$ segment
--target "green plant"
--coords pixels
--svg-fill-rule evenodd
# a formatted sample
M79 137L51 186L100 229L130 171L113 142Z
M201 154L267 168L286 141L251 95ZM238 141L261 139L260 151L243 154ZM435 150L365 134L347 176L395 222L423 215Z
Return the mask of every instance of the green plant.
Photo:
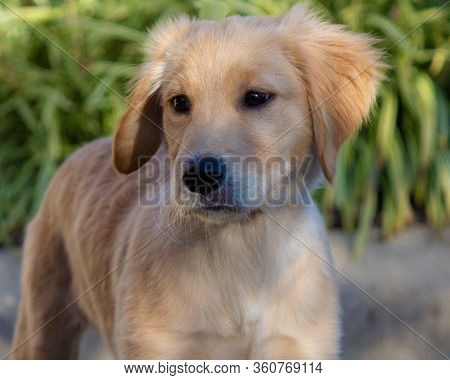
M37 207L50 178L63 159L81 144L102 135L110 134L124 105L125 85L135 72L137 63L141 62L140 45L145 37L145 30L161 17L181 12L219 20L229 14L279 15L294 5L294 0L165 0L146 2L136 0L22 1L16 0L0 6L0 242L11 245L20 235L24 224ZM417 216L436 228L450 221L450 173L448 93L449 81L449 7L439 8L443 2L428 0L325 0L311 2L326 18L348 25L351 30L372 33L380 38L379 46L387 52L385 60L389 65L377 108L368 127L342 147L335 184L320 191L320 203L329 223L341 225L348 230L356 230L355 251L358 255L362 251L369 230L375 221L380 224L383 237L388 237L411 222Z
M386 52L384 60L390 65L371 124L354 139L344 146L340 155L338 174L335 185L326 189L325 202L327 209L338 209L343 225L349 230L356 229L355 254L361 254L369 228L377 218L380 225L382 237L387 238L410 223L416 218L425 219L432 227L441 227L450 221L450 168L448 96L449 80L449 5L436 1L342 1L333 2L335 9L331 8L331 2L324 5L333 12L338 21L348 24L352 30L370 32L380 38L380 45Z
M5 6L0 5L0 158L0 242L11 245L20 237L24 224L36 210L46 187L55 170L65 157L83 143L104 135L110 134L124 106L125 85L135 73L137 63L141 62L140 46L146 35L146 30L160 17L173 13L192 11L181 1L169 0L156 2L126 1L37 1L21 7L21 1L8 1Z

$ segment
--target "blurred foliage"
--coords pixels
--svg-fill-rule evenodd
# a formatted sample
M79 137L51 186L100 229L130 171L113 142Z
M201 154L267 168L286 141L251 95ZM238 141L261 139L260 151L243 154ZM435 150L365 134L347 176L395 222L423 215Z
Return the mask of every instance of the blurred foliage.
M157 19L180 12L211 19L221 19L230 14L278 15L288 10L296 2L292 0L166 0L150 1L128 0L106 0L52 1L48 0L2 1L0 8L0 243L11 244L19 239L24 225L37 208L48 182L61 161L81 144L97 137L111 133L124 105L125 86L142 60L140 48L148 30ZM448 107L450 27L448 2L425 0L324 0L311 2L327 19L348 25L350 30L371 33L379 37L379 46L387 51L385 60L389 65L379 101L370 123L360 134L342 147L335 184L320 191L320 202L329 224L341 225L348 230L356 230L355 253L361 253L370 228L374 222L380 224L383 237L388 237L417 218L425 220L434 227L442 226L450 221L450 135Z

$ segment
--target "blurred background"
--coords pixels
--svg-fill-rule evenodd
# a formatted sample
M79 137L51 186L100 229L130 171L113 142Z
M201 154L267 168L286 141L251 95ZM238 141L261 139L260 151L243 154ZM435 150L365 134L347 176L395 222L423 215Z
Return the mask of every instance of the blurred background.
M370 119L358 135L341 148L335 183L318 191L316 197L330 230L337 267L344 276L339 276L343 306L344 358L439 358L450 353L450 128L449 124L450 54L450 9L448 0L320 0L308 2L329 21L346 24L351 31L371 33L379 39L378 46L385 51L384 61L389 65L376 107ZM0 357L8 351L19 294L20 250L24 227L36 211L48 183L60 163L83 143L111 133L120 114L124 108L127 85L142 61L141 47L148 30L158 19L181 13L211 19L221 19L231 14L280 15L297 2L293 0L154 0L102 0L55 1L45 0L0 0ZM93 332L85 338L82 357L108 357ZM413 330L409 329L387 311L386 307ZM364 294L355 284L372 296Z

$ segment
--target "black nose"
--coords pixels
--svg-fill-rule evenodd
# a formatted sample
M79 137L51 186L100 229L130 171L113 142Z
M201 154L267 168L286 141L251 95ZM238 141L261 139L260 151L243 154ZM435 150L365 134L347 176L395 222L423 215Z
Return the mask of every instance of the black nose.
M225 166L221 159L211 156L207 156L205 157L201 157L189 163L189 165L186 169L183 176L183 182L190 191L194 193L198 193L202 195L206 195L218 189L225 176Z

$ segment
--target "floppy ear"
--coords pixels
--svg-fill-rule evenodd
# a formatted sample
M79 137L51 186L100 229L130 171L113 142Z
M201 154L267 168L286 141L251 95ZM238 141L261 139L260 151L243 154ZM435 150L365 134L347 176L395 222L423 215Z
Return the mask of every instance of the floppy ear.
M288 49L301 78L306 86L314 130L315 146L322 169L327 179L332 182L334 175L338 150L340 146L362 123L367 116L376 97L377 88L381 75L379 70L383 65L379 62L380 54L373 47L374 39L366 35L352 33L345 30L343 26L330 24L321 20L305 6L297 5L281 19L281 24L288 34Z
M128 102L128 107L120 119L113 138L113 164L117 171L124 174L128 174L136 170L151 158L159 147L163 139L162 110L160 106L160 88L167 59L170 55L171 48L188 33L191 22L186 16L160 23L151 33L147 48L147 60L140 73Z

